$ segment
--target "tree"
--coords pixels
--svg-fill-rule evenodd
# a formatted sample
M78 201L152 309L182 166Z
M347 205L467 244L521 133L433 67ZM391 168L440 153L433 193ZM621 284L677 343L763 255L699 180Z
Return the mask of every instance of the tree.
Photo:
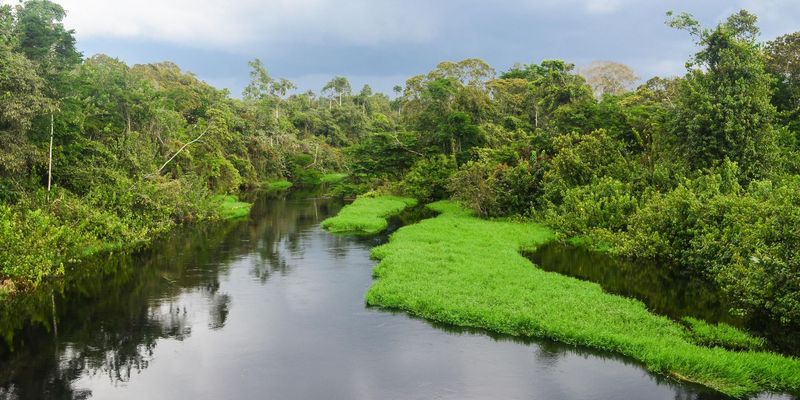
M25 54L27 58L37 64L41 73L49 83L48 91L53 95L58 88L59 82L64 76L64 72L68 71L81 62L82 55L75 48L74 30L68 30L63 26L62 21L66 15L64 9L59 5L47 0L30 0L16 7L16 20L13 34L17 39L16 43L18 50Z
M352 90L351 86L347 78L340 76L336 76L323 87L322 91L329 93L333 96L338 97L338 102L340 107L342 105L342 101L344 96L349 96Z
M632 69L626 65L610 61L595 61L585 68L579 70L579 74L585 78L587 83L591 86L594 94L598 99L607 94L614 95L618 95L630 90L632 85L638 78Z
M281 105L283 99L290 90L296 89L295 84L287 79L275 79L270 76L260 59L255 59L247 63L251 68L250 75L251 79L249 83L243 91L243 96L246 100L253 101L258 101L263 108L272 109L273 117L271 123L273 125L279 125Z
M687 64L690 69L680 90L679 101L672 129L691 165L696 168L705 168L717 165L727 158L741 166L743 181L763 176L769 168L774 151L774 130L772 126L775 110L771 103L771 78L765 69L765 59L755 40L758 30L755 24L755 17L743 10L712 29L702 29L697 21L687 14L682 14L669 20L670 26L688 31L702 48Z
M574 65L560 60L544 60L540 64L516 65L500 76L504 79L524 79L530 82L530 101L532 105L530 112L530 120L534 128L550 128L557 132L568 132L574 130L591 130L586 128L588 116L584 114L590 110L594 102L591 89L586 83L583 77L574 73Z
M0 139L3 149L0 153L0 180L16 178L24 175L28 166L37 156L36 149L29 141L26 133L31 127L33 118L49 108L50 103L43 93L45 82L37 73L36 65L26 58L23 54L12 51L7 45L0 43Z
M291 90L296 89L296 85L292 82L283 78L275 79L270 76L263 63L260 59L255 59L247 63L251 68L250 76L251 80L243 91L243 96L247 99L258 99L260 100L282 98Z
M48 102L44 97L44 81L36 72L36 64L29 60L23 55L13 51L7 46L0 44L0 131L13 131L20 134L30 128L32 119L44 109Z
M790 125L795 132L800 132L800 31L781 36L772 41L768 42L765 48L766 54L766 68L775 78L775 93L773 97L773 103L781 114L785 122Z

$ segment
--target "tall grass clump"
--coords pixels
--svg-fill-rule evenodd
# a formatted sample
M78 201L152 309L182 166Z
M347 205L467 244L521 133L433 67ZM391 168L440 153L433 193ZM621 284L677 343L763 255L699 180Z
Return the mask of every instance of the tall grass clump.
M249 216L252 204L250 203L239 201L238 197L233 195L216 195L211 198L211 201L217 204L219 215L225 219L237 219Z
M687 325L687 329L691 340L695 343L707 346L717 346L735 350L758 350L764 348L765 344L764 338L755 337L739 329L724 323L715 324L711 324L705 321L690 317L685 317L681 320Z
M545 226L533 223L481 220L454 203L445 201L431 204L430 208L441 213L438 217L404 227L394 233L387 244L374 248L372 253L380 262L373 273L377 279L366 295L367 304L406 311L411 314L444 323L484 329L522 337L542 337L619 353L642 362L649 370L702 384L732 396L741 397L764 391L796 393L800 391L800 360L772 353L751 351L741 352L701 345L691 339L682 325L665 317L652 314L641 301L607 293L597 284L538 269L518 252L523 249L529 250L554 239L554 233Z
M330 232L339 233L370 234L374 234L382 231L387 228L388 224L387 218L398 214L407 208L416 205L416 200L408 198L393 196L380 196L376 197L364 197L356 199L354 202L346 206L335 216L324 220L321 225Z

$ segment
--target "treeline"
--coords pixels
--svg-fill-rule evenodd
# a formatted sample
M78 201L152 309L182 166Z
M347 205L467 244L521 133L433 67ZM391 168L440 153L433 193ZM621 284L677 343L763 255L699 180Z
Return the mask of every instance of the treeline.
M486 217L523 217L544 221L577 243L622 255L663 259L667 265L719 285L743 314L766 317L790 325L800 324L800 82L800 33L788 34L767 43L759 43L756 17L743 10L710 29L701 26L689 15L669 15L668 25L686 31L698 48L682 78L652 78L642 84L627 66L604 61L579 70L560 59L515 66L500 74L479 59L443 63L395 88L395 100L366 87L355 93L346 78L335 77L318 93L297 93L291 81L271 77L258 59L251 63L251 80L240 100L206 84L170 63L130 66L102 54L86 59L76 51L73 32L62 26L63 8L46 0L30 0L18 6L0 8L0 266L5 287L34 284L46 276L60 272L65 261L99 249L145 240L181 221L216 217L215 194L234 193L277 178L313 183L321 173L337 171L350 173L336 193L350 197L370 191L407 195L425 201L453 197ZM50 139L52 143L52 189L48 191Z
M104 54L86 58L76 50L74 32L63 26L64 8L47 0L30 0L15 6L0 5L0 213L0 280L3 293L35 285L49 275L64 273L64 263L94 252L143 242L183 221L219 218L218 195L257 187L264 182L285 179L313 185L323 173L346 169L341 149L372 132L396 129L388 97L373 93L367 86L354 96L347 80L338 76L322 89L322 95L307 93L287 95L294 85L287 80L271 78L259 60L252 61L252 81L240 100L212 87L169 62L130 66Z
M800 323L800 103L800 33L788 34L765 44L758 42L757 18L743 10L713 28L703 28L690 15L669 15L668 25L687 31L700 50L687 62L688 71L682 78L653 78L633 89L636 79L630 68L605 61L577 71L572 64L554 60L516 66L499 74L479 59L441 63L432 72L409 79L397 104L402 129L373 135L346 150L352 157L349 187L353 193L374 189L409 195L425 201L453 196L485 217L523 216L545 221L574 242L623 255L663 259L675 268L716 283L728 294L740 313L773 319L792 326Z

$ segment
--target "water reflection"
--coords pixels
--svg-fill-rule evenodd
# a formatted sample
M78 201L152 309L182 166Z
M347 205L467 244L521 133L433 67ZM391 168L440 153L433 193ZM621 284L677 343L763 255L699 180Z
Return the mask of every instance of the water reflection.
M253 271L264 282L273 271L287 271L286 255L275 249L284 242L294 255L303 252L298 232L318 222L319 216L335 212L336 204L312 202L305 207L287 206L286 200L262 198L254 206L254 213L260 217L248 222L207 224L180 229L136 254L108 254L71 267L66 279L46 286L34 292L0 304L0 330L5 340L0 350L0 398L38 399L59 398L86 398L90 391L73 389L70 384L82 374L103 375L115 383L128 382L132 375L148 367L159 339L185 340L192 332L191 314L180 298L182 293L196 293L208 302L208 327L216 331L224 327L232 302L231 294L220 292L220 281L235 258L254 252L260 255L266 268Z

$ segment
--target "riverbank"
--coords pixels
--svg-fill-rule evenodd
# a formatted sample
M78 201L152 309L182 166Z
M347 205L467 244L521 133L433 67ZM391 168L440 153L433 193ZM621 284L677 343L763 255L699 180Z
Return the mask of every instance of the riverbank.
M135 249L149 243L155 238L187 222L210 220L245 218L249 213L251 204L240 200L235 195L194 196L161 204L147 204L144 213L141 206L131 201L131 206L121 209L94 207L81 199L63 191L55 194L51 200L38 204L34 203L18 207L0 206L0 266L0 297L36 288L44 280L61 277L67 272L65 266L98 254L115 251Z
M699 383L729 395L741 397L765 391L800 392L800 360L764 352L735 352L723 348L698 345L685 327L665 317L650 313L641 302L604 292L599 285L540 270L518 252L524 249L531 249L553 240L556 234L539 224L481 220L452 202L439 202L428 205L441 215L401 229L393 234L388 244L373 249L372 255L380 261L374 272L376 280L366 295L367 304L405 311L431 320L460 326L480 328L521 337L542 337L622 354L642 362L648 369L688 381ZM357 208L364 214L365 204Z

